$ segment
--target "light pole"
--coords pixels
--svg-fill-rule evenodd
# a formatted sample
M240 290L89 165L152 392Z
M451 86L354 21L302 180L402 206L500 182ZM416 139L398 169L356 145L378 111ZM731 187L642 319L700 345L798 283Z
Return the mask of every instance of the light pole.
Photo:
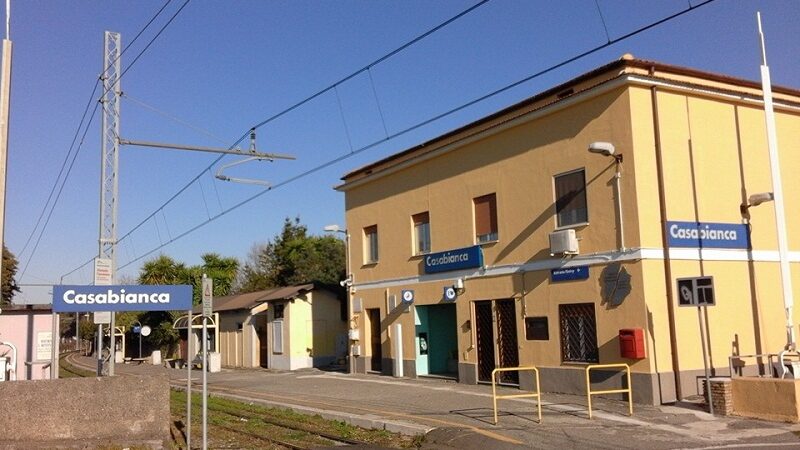
M607 142L594 142L589 145L588 150L589 152L607 156L614 157L616 169L615 176L616 206L619 223L619 237L620 251L624 252L626 250L624 240L624 223L622 211L621 188L620 184L621 174L621 167L624 155L616 153L615 145Z
M349 340L353 314L352 307L352 288L354 277L351 271L350 262L350 236L348 231L336 224L326 225L323 230L327 232L338 233L344 234L345 238L345 248L346 270L345 279L340 282L340 285L346 289L347 293L348 346L348 373L355 373L355 363L351 345Z

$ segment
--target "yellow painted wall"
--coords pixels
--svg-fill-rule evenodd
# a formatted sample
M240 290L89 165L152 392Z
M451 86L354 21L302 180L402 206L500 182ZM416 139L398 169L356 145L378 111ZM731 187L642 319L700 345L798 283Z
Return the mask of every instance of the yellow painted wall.
M592 230L582 235L581 253L611 250L617 246L613 180L613 160L587 152L588 144L598 140L614 142L623 153L630 147L630 134L625 126L630 110L624 90L619 89L579 104L574 107L515 127L465 146L457 151L406 169L347 192L346 200L348 228L351 234L352 262L358 283L419 274L422 258L413 256L411 215L425 211L430 211L432 252L471 246L475 243L472 198L496 192L499 230L499 242L483 246L485 263L491 265L522 262L549 256L548 233L556 229L553 176L585 167L588 190L589 226L578 228L579 232ZM364 228L378 223L379 263L371 265L363 265ZM628 237L632 246L636 244L637 209L634 202L626 200L625 219L631 231ZM632 190L635 176L632 172L623 178L624 190Z
M626 247L660 251L662 242L651 89L632 84L612 90L464 144L453 151L346 189L346 209L356 284L409 278L388 287L358 287L356 294L366 308L385 308L386 295L399 295L402 289L415 289L417 305L440 303L444 286L454 282L445 274L437 281L417 283L415 278L423 273L423 259L412 255L412 214L429 211L433 253L474 245L472 198L494 192L497 197L499 240L482 246L486 266L495 267L551 260L547 235L555 229L553 175L585 167L589 224L577 227L582 255L614 251L618 246L612 159L586 152L589 142L610 141L624 157L622 183ZM715 367L727 367L729 355L779 351L785 342L778 262L761 260L777 251L773 204L769 203L749 209L755 262L671 258L672 280L665 282L664 263L655 252L623 264L631 276L632 291L621 306L612 309L601 302L599 278L603 264L590 266L590 280L556 284L549 282L549 271L467 279L465 293L457 299L459 361L476 363L471 301L516 298L521 365L561 366L558 304L588 302L595 303L601 363L619 362L618 329L640 327L647 331L647 359L633 363L634 372L668 372L672 370L667 290L675 290L675 278L709 275L715 278L717 305L708 309L710 356ZM667 220L743 223L739 206L752 193L772 191L763 113L756 103L661 88L658 100L666 194ZM779 108L777 121L790 248L795 258L800 246L800 198L800 113ZM696 308L674 308L680 370L699 370L703 368ZM523 318L544 315L549 318L550 341L525 341ZM377 264L363 265L363 227L378 224L380 258ZM384 313L385 324L402 323L404 330L413 330L413 314ZM404 333L404 359L414 359L414 334ZM793 262L792 267L794 297L800 300L800 264ZM361 319L362 355L369 352L369 327ZM795 308L794 324L800 322L800 306ZM745 251L728 253L745 260ZM384 357L390 357L389 346L383 345Z
M772 191L763 107L751 102L724 100L690 92L660 89L657 97L666 190L667 220L736 223L744 223L739 207L751 194ZM778 263L761 261L760 251L777 251L777 238L773 202L749 209L755 262L737 261L691 261L673 257L671 263L673 279L669 288L675 290L675 278L709 275L714 277L717 305L708 309L711 348L709 353L715 367L727 367L730 354L775 353L785 345L785 320ZM657 185L651 90L633 86L630 90L635 161L634 169L638 175L636 189L637 202L642 212L639 227L643 247L662 248L662 242ZM800 201L796 174L800 168L800 114L778 109L777 114L778 134L790 251L800 251L800 209L792 207ZM649 306L652 310L655 335L665 336L655 346L659 366L667 369L671 363L669 348L663 261L643 261ZM681 370L703 368L696 308L676 308L676 328ZM798 262L792 264L794 298L798 299L800 280ZM795 307L795 325L800 318Z

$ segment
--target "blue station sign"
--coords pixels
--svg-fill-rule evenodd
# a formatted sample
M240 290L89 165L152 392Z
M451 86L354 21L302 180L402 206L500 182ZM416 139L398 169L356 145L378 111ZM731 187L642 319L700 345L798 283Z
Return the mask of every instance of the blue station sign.
M745 249L749 248L749 240L746 226L742 224L699 222L668 221L666 227L669 247L706 248Z
M481 267L483 266L483 259L482 250L479 244L475 246L435 253L427 254L424 261L424 271L426 274Z
M588 266L577 266L573 267L555 269L551 269L551 281L556 282L580 280L585 280L589 278L589 270Z
M109 286L81 285L55 285L53 289L53 311L58 313L65 312L125 311L153 311L188 310L192 308L192 286L188 285L113 285Z

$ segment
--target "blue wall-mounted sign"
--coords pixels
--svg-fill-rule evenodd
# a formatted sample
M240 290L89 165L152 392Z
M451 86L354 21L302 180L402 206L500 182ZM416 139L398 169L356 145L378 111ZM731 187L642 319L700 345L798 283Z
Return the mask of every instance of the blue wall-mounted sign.
M589 270L588 266L577 266L573 267L555 269L551 269L551 282L557 282L579 280L585 280L589 278Z
M475 245L475 246L436 253L432 253L425 256L424 265L424 271L426 274L457 270L462 269L483 267L483 258L481 246Z
M188 285L114 285L110 286L56 285L53 288L53 311L58 313L63 312L127 311L153 311L188 310L192 308L192 286Z
M413 290L402 290L401 293L401 297L402 303L407 304L412 304L414 301L415 296Z
M668 239L668 246L673 247L745 249L749 248L747 227L742 224L668 221L666 227Z

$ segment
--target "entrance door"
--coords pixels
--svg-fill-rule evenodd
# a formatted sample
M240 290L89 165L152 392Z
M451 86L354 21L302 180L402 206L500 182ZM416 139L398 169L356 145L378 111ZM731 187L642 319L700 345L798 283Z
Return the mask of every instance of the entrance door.
M491 372L498 367L519 367L519 362L516 324L515 301L511 299L492 301L479 301L474 303L476 323L478 370L478 380L482 382L491 382ZM517 372L502 372L498 378L500 382L515 384L519 384Z
M369 319L370 327L371 357L371 370L381 372L382 370L382 346L381 337L380 314L380 308L375 308L373 309L367 309L367 314Z
M269 368L269 351L267 327L267 316L266 312L258 316L256 329L259 342L260 367Z

